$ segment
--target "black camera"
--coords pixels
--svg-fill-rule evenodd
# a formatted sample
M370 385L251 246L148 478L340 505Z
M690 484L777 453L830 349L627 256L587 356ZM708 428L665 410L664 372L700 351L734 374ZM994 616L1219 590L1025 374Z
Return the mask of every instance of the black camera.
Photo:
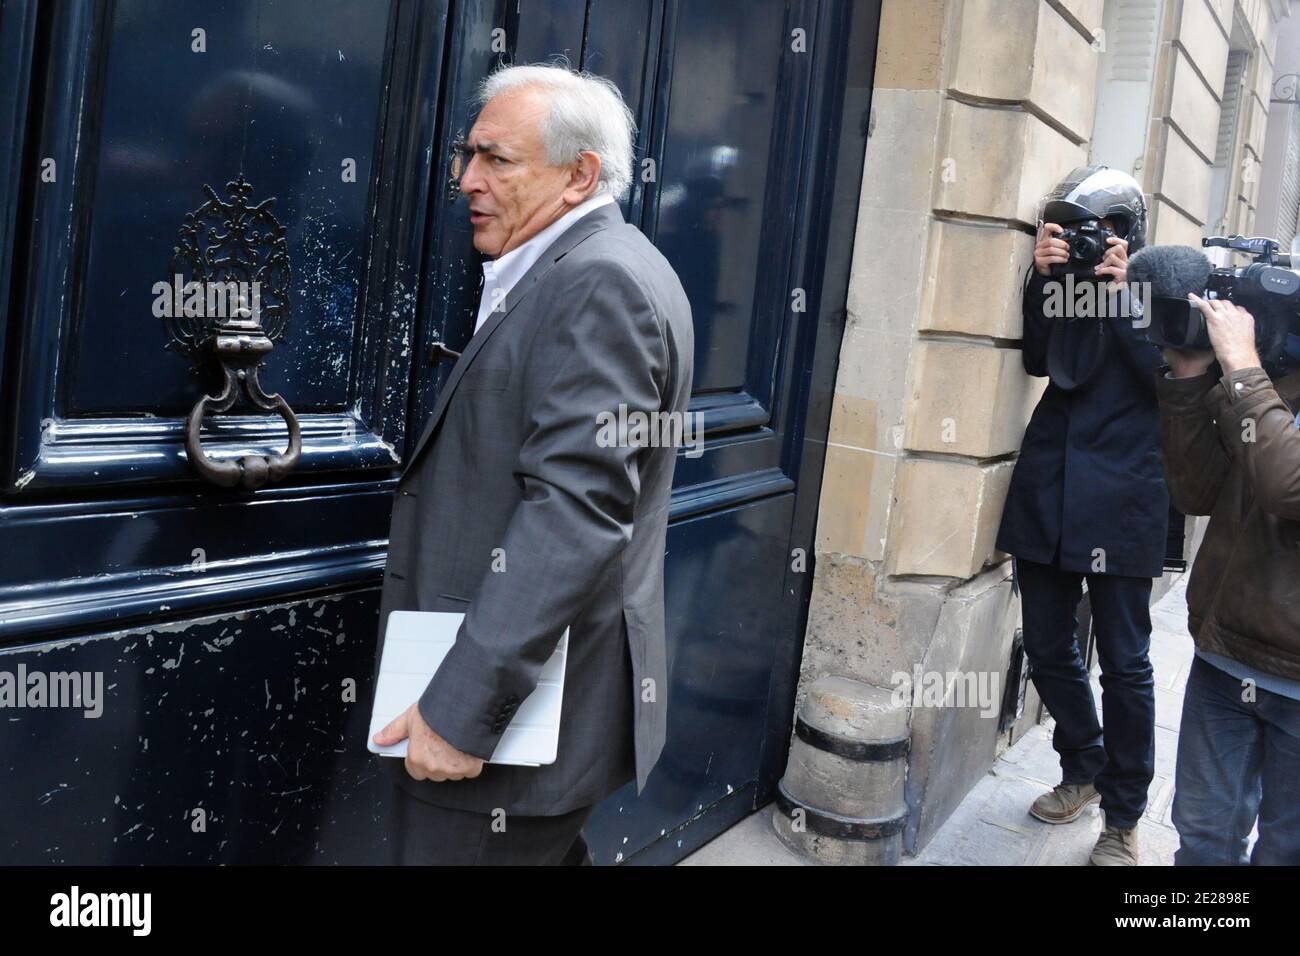
M1126 240L1130 256L1145 246L1147 209L1140 185L1128 174L1099 164L1075 168L1041 200L1038 218L1040 224L1055 223L1063 228L1055 237L1065 241L1068 251L1068 262L1051 264L1050 275L1058 279L1069 274L1101 281L1105 279L1094 272L1110 248L1108 241L1112 236Z
M1255 257L1255 261L1245 266L1213 268L1201 252L1187 247L1152 247L1134 259L1129 271L1129 281L1150 281L1153 293L1145 304L1146 336L1158 345L1186 349L1212 349L1204 316L1186 297L1187 288L1204 298L1230 301L1251 313L1256 322L1256 347L1265 366L1276 365L1286 360L1287 337L1300 326L1300 275L1288 268L1291 257L1279 253L1279 244L1271 238L1232 236L1203 238L1202 246L1226 248Z
M1068 225L1055 237L1067 242L1069 259L1067 263L1052 263L1050 271L1052 276L1059 278L1067 274L1084 275L1096 278L1095 269L1102 261L1108 247L1107 239L1118 234L1103 225L1100 220L1092 219Z

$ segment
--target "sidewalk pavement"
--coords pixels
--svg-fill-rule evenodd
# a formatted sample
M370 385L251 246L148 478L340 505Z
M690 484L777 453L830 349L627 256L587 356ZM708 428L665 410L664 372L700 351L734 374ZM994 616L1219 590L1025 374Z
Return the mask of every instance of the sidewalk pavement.
M1095 805L1070 825L1047 825L1027 814L1031 801L1060 782L1059 762L1050 742L1053 724L1050 718L1030 730L996 762L917 857L904 856L902 865L1085 865L1103 823ZM1152 608L1152 638L1150 654L1156 681L1155 777L1150 788L1147 810L1138 828L1142 865L1171 865L1179 841L1170 819L1176 751L1184 688L1193 656L1193 645L1186 628L1187 614L1185 594L1187 575L1183 575ZM681 861L681 865L810 865L780 842L773 828L769 804ZM1095 673L1091 681L1100 714L1101 692Z

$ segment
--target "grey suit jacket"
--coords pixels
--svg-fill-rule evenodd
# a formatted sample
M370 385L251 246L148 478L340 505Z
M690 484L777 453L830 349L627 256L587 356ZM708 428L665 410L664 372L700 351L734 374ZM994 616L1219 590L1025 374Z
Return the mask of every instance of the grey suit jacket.
M677 450L651 441L602 441L600 414L668 412L686 416L693 371L693 330L689 304L675 272L655 247L610 204L592 211L566 230L525 274L471 340L446 381L396 490L380 616L380 635L392 609L462 611L466 616L456 642L418 703L433 730L461 750L487 759L518 706L535 688L539 673L567 626L571 631L557 761L537 769L487 764L473 781L413 781L399 759L379 758L396 783L427 802L464 809L550 816L595 803L635 777L639 794L665 743L668 680L664 620L663 564L671 485Z

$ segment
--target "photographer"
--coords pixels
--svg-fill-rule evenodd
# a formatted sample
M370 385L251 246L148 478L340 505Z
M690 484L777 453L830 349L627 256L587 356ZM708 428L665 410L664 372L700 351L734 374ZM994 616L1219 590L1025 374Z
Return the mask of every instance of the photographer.
M1168 367L1157 379L1168 484L1177 507L1189 514L1211 516L1188 586L1189 628L1198 649L1186 685L1178 749L1173 819L1181 840L1175 864L1214 865L1245 863L1248 837L1258 820L1258 836L1249 863L1300 865L1300 440L1295 409L1300 406L1300 372L1280 376L1275 386L1257 354L1255 318L1237 304L1191 296L1205 320L1213 351L1165 349Z
M1070 286L1126 282L1128 254L1145 244L1146 206L1139 185L1124 173L1097 166L1077 168L1046 198L1032 269L1024 291L1023 363L1027 373L1051 379L1028 424L1004 509L996 547L1013 555L1022 604L1024 644L1033 683L1056 722L1052 743L1061 758L1062 783L1033 802L1029 812L1046 823L1063 824L1077 819L1087 806L1100 801L1106 823L1088 862L1099 865L1135 865L1138 861L1136 830L1154 773L1154 681L1149 659L1151 578L1162 575L1169 503L1159 458L1159 423L1154 378L1163 361L1159 349L1135 332L1123 289L1121 314L1052 314L1067 275ZM1076 635L1076 611L1086 577L1102 674L1104 736ZM1086 260L1086 234L1105 236L1105 252Z

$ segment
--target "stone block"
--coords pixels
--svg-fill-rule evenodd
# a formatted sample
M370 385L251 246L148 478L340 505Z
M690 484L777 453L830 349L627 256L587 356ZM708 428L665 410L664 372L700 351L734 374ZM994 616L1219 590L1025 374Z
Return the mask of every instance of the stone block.
M884 0L881 10L874 81L876 96L888 89L935 90L939 88L947 3L942 0Z
M988 458L1012 453L1019 448L1025 425L1024 409L1029 391L1029 380L1023 370L1020 350L1005 349L975 342L921 341L915 350L909 409L906 414L905 444L907 449Z
M931 188L943 98L938 92L878 89L873 94L862 186L859 203L858 235L873 228L873 223L861 214L867 210L879 208L928 212L931 204Z
M867 560L881 560L884 555L889 506L896 466L896 456L885 453L830 443L827 448L820 499L817 533L817 551L857 557ZM836 396L837 404L843 396Z
M925 681L940 676L951 688L945 701L938 707L923 693L919 705L914 693L911 715L912 741L907 783L908 805L914 809L905 843L909 852L925 844L993 763L999 739L998 724L1013 635L1017 624L1018 604L1012 593L1008 566L1002 565L948 592L931 640L918 665Z
M1273 65L1263 56L1253 56L1251 60L1250 68L1252 93L1266 108L1271 99L1274 70Z
M1169 244L1186 245L1199 248L1204 224L1191 220L1175 207L1156 198L1151 204L1151 225L1148 244Z
M1215 154L1220 107L1219 100L1210 90L1189 63L1186 55L1176 47L1172 52L1174 68L1167 81L1170 85L1167 101L1169 121L1178 127L1191 145L1208 161L1212 162Z
M1102 27L1104 0L1048 0L1051 6L1062 16L1088 37L1095 37Z
M1233 8L1236 0L1202 0L1210 10L1216 19L1221 30L1225 33L1230 33L1233 21Z
M1032 261L1033 237L1018 229L948 220L936 220L930 233L930 253L927 259L921 310L918 328L1016 340L1022 336L1021 298L1023 278Z
M1211 177L1211 165L1195 150L1187 142L1177 128L1163 124L1160 128L1165 144L1163 166L1160 173L1159 194L1182 208L1205 219L1210 201Z
M900 465L890 533L893 574L950 576L963 579L971 577L993 556L996 533L1013 465L1010 461L987 464L908 457Z
M1183 0L1176 41L1207 84L1216 98L1222 98L1229 45L1228 34L1221 26L1205 0Z
M1038 203L1065 172L1086 161L1085 150L1033 115L1018 110L985 108L950 99L945 105L940 140L940 160L936 174L934 209L981 217L1020 222L1033 229L1036 223Z
M1257 157L1263 154L1267 128L1267 110L1252 94L1245 98L1245 104L1249 119L1243 131L1243 141Z
M1044 0L965 0L960 6L949 88L971 97L1017 103L1030 103L1065 127L1080 141L1090 138L1094 109L1097 54L1090 41ZM1007 29L1007 23L1016 23L1016 29Z

